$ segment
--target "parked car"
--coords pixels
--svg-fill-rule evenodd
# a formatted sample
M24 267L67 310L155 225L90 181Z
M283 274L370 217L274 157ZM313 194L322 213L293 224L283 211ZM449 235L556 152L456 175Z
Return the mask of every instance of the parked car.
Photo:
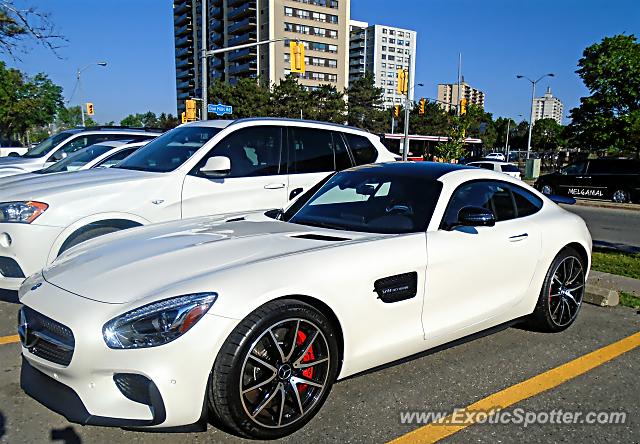
M14 157L22 155L27 152L27 148L22 146L20 142L12 140L6 139L0 139L0 157Z
M519 169L517 165L512 163L505 162L499 161L493 161L488 160L484 161L479 161L468 163L467 165L504 173L515 178L521 179L521 174Z
M200 121L180 126L160 136L112 168L81 171L70 174L52 174L15 181L0 188L0 288L17 288L25 277L43 267L64 251L79 243L106 233L141 225L205 215L282 207L334 171L361 164L395 160L381 143L378 137L358 129L338 125L296 120L263 118L232 121ZM12 242L2 243L2 236L7 236Z
M640 161L629 159L602 158L598 159L579 161L571 164L556 172L540 176L535 183L535 187L545 194L555 194L598 199L607 199L621 203L640 200Z
M506 161L505 156L503 153L495 152L491 152L493 153L489 153L485 158L489 160L491 160Z
M0 177L4 177L19 174L30 172L46 168L70 154L88 146L109 140L129 140L133 138L154 138L160 134L161 130L120 127L88 127L67 130L50 137L19 157L8 157L0 158Z
M21 181L28 177L36 177L42 174L47 174L78 171L86 170L94 168L108 168L116 164L136 151L147 143L150 139L146 139L142 142L120 141L107 141L94 145L89 146L74 153L46 168L29 173L20 174L3 178L0 178L0 186L5 186L16 181Z
M285 210L193 219L133 229L95 239L66 252L49 267L26 280L19 293L21 308L18 329L22 343L21 386L27 394L73 422L91 425L144 428L207 427L203 420L212 418L226 430L245 437L264 439L280 438L301 428L320 410L335 381L505 323L525 320L534 329L557 333L574 323L582 304L591 253L591 238L583 219L563 209L526 184L500 173L455 165L426 162L391 162L380 165L367 165L340 172L310 190Z

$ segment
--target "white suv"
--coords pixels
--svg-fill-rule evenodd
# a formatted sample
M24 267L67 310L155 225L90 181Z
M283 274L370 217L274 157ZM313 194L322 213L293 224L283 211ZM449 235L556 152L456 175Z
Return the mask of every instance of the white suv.
M0 190L0 288L17 289L26 277L49 264L63 251L79 243L103 234L140 225L205 215L254 210L280 208L334 171L366 163L394 161L394 156L383 146L378 137L364 131L340 125L296 120L259 118L230 121L205 121L182 125L158 137L114 167L49 175L12 182Z
M50 137L19 157L0 157L0 177L4 177L36 171L50 166L68 155L88 146L105 141L113 140L150 139L158 136L161 130L141 129L122 127L105 127L96 127L78 128L64 131Z

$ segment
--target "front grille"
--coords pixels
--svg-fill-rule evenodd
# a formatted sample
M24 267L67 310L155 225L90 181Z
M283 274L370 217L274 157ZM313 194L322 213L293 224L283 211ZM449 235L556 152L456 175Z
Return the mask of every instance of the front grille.
M17 262L13 259L8 257L0 257L0 274L5 277L10 278L25 278L24 274Z
M33 354L42 358L60 365L67 366L71 361L73 355L75 343L74 337L71 329L60 323L51 319L28 307L24 306L20 311L19 316L19 323L18 330L22 344L26 348Z

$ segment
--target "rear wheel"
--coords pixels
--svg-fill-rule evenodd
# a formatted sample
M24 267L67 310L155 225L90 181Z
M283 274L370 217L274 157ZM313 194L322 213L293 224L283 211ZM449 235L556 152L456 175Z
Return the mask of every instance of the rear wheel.
M210 408L216 419L225 429L246 437L261 439L273 439L285 436L299 429L316 414L324 402L337 375L338 361L338 347L333 327L326 317L312 306L293 300L279 300L267 304L259 308L242 321L230 335L218 355L211 376L207 396Z
M630 194L627 190L623 189L618 189L612 194L612 198L613 202L620 203L626 203L630 201Z
M541 192L546 195L550 195L553 194L553 188L549 185L546 184L541 187Z
M548 271L540 293L538 302L534 311L528 320L528 325L540 331L558 332L568 328L575 320L581 307L585 289L586 264L577 252L572 248L566 248L558 254L552 263Z

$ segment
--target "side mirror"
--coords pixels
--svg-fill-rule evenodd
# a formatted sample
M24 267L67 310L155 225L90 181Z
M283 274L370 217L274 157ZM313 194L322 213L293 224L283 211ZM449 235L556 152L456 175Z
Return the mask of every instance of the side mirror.
M459 210L458 217L458 225L477 227L478 226L485 226L490 227L495 225L496 219L492 211L482 207L467 206Z
M214 156L209 158L204 166L200 170L201 173L207 176L222 177L228 175L231 169L231 162L229 158L224 156Z

